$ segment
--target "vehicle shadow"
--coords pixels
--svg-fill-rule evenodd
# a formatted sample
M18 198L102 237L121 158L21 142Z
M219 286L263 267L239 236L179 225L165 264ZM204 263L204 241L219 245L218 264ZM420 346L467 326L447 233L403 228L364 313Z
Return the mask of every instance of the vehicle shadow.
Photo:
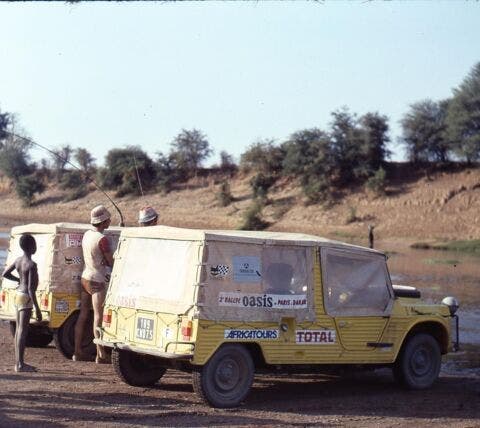
M465 418L467 413L471 417L480 418L480 380L469 377L441 377L429 390L409 391L396 384L389 370L381 370L380 373L361 374L338 378L327 378L320 375L308 376L293 376L289 378L275 378L258 376L244 406L254 410L299 413L309 415L372 415L385 417L450 418Z

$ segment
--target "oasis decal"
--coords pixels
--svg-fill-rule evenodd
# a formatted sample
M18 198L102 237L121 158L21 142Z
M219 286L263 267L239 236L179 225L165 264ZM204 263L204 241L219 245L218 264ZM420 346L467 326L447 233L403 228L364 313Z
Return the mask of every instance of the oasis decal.
M307 344L334 344L336 341L336 334L335 330L296 330L295 335L296 339L296 343Z
M273 329L225 329L224 332L224 339L245 339L268 340L274 340L278 339L279 335L279 330Z
M235 293L219 292L218 301L219 306L228 306L250 308L261 308L284 309L296 309L307 308L307 299L306 295L287 295L265 294L253 294Z
M259 257L251 256L233 256L232 260L233 264L234 282L253 283L257 283L261 282L261 262Z
M75 233L70 233L65 235L66 243L66 247L80 247L82 246L82 242L83 234Z

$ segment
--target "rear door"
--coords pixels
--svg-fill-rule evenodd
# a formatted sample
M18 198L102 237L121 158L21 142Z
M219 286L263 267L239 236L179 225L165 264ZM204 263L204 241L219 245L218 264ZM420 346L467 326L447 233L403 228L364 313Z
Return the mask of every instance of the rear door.
M388 323L393 302L393 294L384 255L362 251L352 251L340 249L323 248L321 252L322 272L324 287L324 303L327 314L333 317L341 344L346 351L371 351L386 345L381 343L381 337Z

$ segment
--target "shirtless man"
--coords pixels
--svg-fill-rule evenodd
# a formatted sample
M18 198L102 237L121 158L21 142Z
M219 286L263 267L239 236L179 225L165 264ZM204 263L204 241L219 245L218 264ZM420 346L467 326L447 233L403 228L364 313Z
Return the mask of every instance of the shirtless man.
M25 234L20 237L20 246L24 253L21 257L17 258L13 264L8 267L3 274L5 278L19 283L16 291L14 303L17 311L16 318L15 347L15 366L14 368L16 372L29 372L36 371L36 367L24 363L24 355L30 319L32 314L32 309L35 308L36 319L39 323L42 319L42 315L36 297L36 292L38 285L38 274L37 265L31 258L37 249L35 240L31 234ZM14 270L18 271L19 277L14 276L11 272Z
M73 358L76 361L90 361L89 356L84 354L82 350L82 342L85 326L89 316L92 305L94 313L93 334L96 339L99 335L96 327L101 327L103 315L103 307L111 269L113 266L113 257L108 238L103 233L110 225L110 213L102 204L92 209L91 214L91 223L94 229L86 231L82 240L82 248L85 265L81 278L81 294L80 313L75 328L75 352ZM96 364L108 363L109 361L103 346L97 345L97 349Z

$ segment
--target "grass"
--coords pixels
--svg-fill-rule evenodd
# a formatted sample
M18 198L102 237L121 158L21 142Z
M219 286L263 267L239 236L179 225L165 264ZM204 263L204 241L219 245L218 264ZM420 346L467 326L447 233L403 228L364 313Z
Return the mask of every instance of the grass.
M451 251L463 252L470 253L480 253L480 240L467 240L451 241L438 243L418 242L411 245L411 248L416 249L438 250Z
M460 264L460 261L459 260L449 259L425 259L423 260L425 264L433 265L434 264L440 264L455 265Z

